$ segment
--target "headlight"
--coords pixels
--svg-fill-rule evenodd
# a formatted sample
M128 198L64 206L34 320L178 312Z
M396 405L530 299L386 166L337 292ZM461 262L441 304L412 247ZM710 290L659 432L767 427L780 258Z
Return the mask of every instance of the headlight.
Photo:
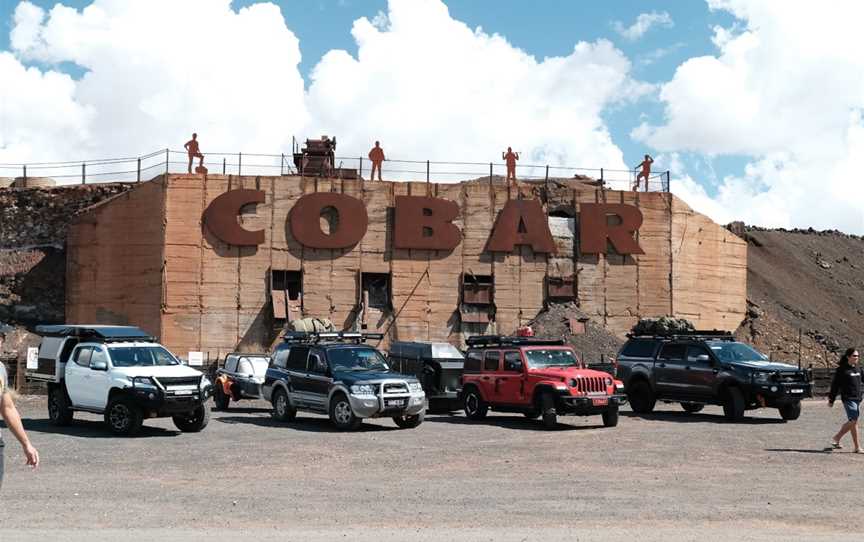
M355 395L376 395L376 386L368 384L357 384L350 387L351 393Z
M763 384L767 384L771 381L772 373L766 372L758 372L753 374L753 378L754 382Z
M150 377L135 377L132 379L133 387L139 390L146 391L154 391L158 389L155 383Z
M613 380L611 378L607 377L605 380L605 384L607 387L612 385L613 384Z
M212 385L211 381L205 376L202 376L201 380L199 385L202 390Z
M408 385L409 392L414 393L418 393L423 391L422 388L421 384L418 382L409 382Z

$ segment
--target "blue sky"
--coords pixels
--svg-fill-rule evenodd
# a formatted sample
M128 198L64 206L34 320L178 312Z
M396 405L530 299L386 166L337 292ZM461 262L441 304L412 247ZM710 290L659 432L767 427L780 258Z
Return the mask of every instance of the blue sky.
M642 81L659 84L672 78L678 65L689 57L716 54L716 48L711 41L713 25L730 25L734 19L728 12L710 10L704 2L618 0L614 2L580 2L556 0L534 3L512 0L447 0L452 17L474 28L480 26L485 32L501 34L513 45L538 58L568 55L578 41L611 40L633 63L633 76ZM360 17L373 18L378 12L387 10L387 0L325 0L299 1L271 0L280 6L287 25L299 38L302 57L300 69L308 85L310 72L326 52L332 49L343 49L355 56L358 48L350 33L353 22ZM663 112L662 105L654 99L644 98L633 104L628 104L605 111L604 118L615 142L624 152L626 162L637 165L645 152L655 153L630 137L630 131L644 119L660 122ZM744 157L727 155L709 158L684 152L681 159L692 169L699 171L709 192L714 191L713 179L740 169L746 161ZM652 28L639 39L631 41L620 36L612 26L616 20L629 27L639 14L653 11L669 13L674 26ZM3 22L3 31L0 35L0 50L8 49L12 15L17 2L10 0L0 0L0 18ZM80 78L82 70L73 64L64 63L50 67ZM62 4L79 10L90 4L90 0L63 0ZM35 4L48 10L58 2L51 0L30 0ZM240 0L231 3L236 9L253 4L256 0Z

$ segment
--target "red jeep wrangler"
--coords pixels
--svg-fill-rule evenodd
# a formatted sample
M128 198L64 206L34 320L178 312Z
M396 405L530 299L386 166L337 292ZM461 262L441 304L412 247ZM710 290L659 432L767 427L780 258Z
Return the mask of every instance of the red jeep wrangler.
M602 415L604 427L617 426L619 405L626 402L622 383L604 372L584 368L573 349L561 340L546 340L527 337L476 336L467 339L468 352L465 360L462 381L462 396L465 413L469 419L478 420L485 417L489 409L504 412L520 412L532 419L542 416L545 428L555 428L558 415Z

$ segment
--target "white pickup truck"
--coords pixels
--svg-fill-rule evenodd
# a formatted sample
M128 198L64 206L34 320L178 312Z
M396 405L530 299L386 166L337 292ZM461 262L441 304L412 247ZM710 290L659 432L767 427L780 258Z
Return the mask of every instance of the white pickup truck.
M136 327L114 326L53 325L36 327L36 331L43 337L39 349L38 368L27 372L28 379L48 382L48 412L51 422L59 426L70 424L75 410L103 414L106 423L114 434L130 435L139 430L144 419L171 416L177 428L185 432L197 432L205 428L209 420L209 408L204 404L212 389L211 383L201 372L184 365L152 337Z

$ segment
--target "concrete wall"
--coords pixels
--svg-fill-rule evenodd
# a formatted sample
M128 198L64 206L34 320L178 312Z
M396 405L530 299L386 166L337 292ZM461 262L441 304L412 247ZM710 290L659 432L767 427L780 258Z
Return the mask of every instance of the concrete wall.
M70 323L133 324L157 336L162 333L161 325L163 242L164 179L160 177L98 204L75 219L69 229L67 240L66 281L66 321Z
M166 184L152 182L95 210L95 223L76 226L76 244L70 243L70 258L81 268L70 276L69 321L113 312L133 323L152 325L153 307L161 307L161 339L181 356L191 350L204 350L212 360L231 350L269 350L281 327L273 320L268 291L269 270L303 271L304 315L330 318L339 328L387 331L390 339L445 340L460 344L465 336L480 333L510 333L536 316L544 304L544 277L575 275L581 309L622 335L641 317L674 314L691 318L699 327L735 329L744 316L746 293L746 243L668 194L603 191L575 180L508 186L498 178L452 184L400 183L290 177L170 176ZM288 212L303 194L322 192L340 192L364 200L369 218L368 231L360 243L346 250L308 249L291 238L287 223ZM392 208L397 195L428 195L457 201L462 212L454 222L462 231L462 242L454 251L392 250ZM558 223L555 240L560 252L549 257L522 246L510 255L483 251L496 218L507 200L519 197L545 199L549 210L567 211L575 217L575 233ZM580 203L604 202L637 205L645 217L637 239L647 254L636 256L579 254L578 213ZM220 194L239 187L264 190L266 201L238 218L247 230L264 229L266 241L258 247L231 247L219 241L201 223L202 212ZM463 272L494 276L496 313L491 325L459 323L460 278ZM358 311L358 289L360 272L390 273L392 282L392 311ZM148 251L139 268L151 270L144 279L113 263L127 237ZM160 213L164 202L164 266L159 234L142 223L142 214ZM98 281L86 261L100 261Z

